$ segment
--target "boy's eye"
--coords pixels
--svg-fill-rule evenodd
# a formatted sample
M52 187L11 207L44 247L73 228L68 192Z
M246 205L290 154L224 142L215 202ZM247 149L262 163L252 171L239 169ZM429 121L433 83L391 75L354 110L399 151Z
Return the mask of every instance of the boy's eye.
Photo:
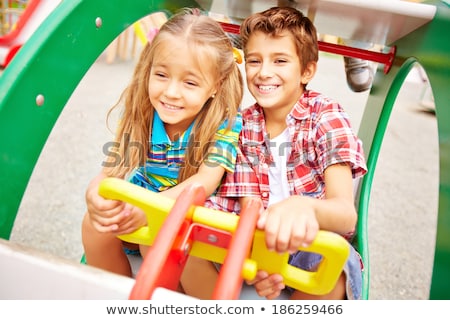
M284 59L276 59L275 62L277 64L285 63L288 61Z
M246 60L246 63L249 64L258 64L259 62L259 60L253 59L250 59Z

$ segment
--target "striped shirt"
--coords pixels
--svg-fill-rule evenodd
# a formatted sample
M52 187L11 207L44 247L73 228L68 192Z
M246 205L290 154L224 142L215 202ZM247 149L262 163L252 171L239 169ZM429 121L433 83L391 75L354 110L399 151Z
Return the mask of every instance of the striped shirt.
M134 184L138 185L155 192L160 192L165 190L178 184L178 175L181 167L185 162L185 154L189 139L193 129L193 122L189 127L177 140L173 141L170 140L165 130L164 124L156 111L154 116L148 155L145 166L140 167L134 170L128 180ZM233 172L235 166L239 133L242 127L242 118L239 113L231 129L227 128L228 124L226 120L222 123L215 135L215 141L206 158L207 163L223 166L227 172Z
M346 163L351 167L353 178L359 177L365 174L367 170L363 152L362 143L354 133L351 127L348 115L338 103L316 92L306 90L286 118L289 140L276 146L272 146L266 131L263 109L257 104L245 109L242 114L243 118L243 126L239 140L240 148L234 173L227 174L216 194L208 199L206 206L224 211L239 213L238 197L251 196L257 196L261 198L266 209L268 205L270 192L269 175L269 168L275 164L271 151L275 150L282 155L286 152L286 170L289 194L309 196L317 198L324 198L325 194L324 171L328 166L340 163Z

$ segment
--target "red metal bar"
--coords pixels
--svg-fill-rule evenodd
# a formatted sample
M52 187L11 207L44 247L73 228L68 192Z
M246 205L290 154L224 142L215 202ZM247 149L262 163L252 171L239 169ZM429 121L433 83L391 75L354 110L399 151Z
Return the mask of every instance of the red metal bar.
M387 74L391 67L395 57L396 51L396 46L391 47L389 52L387 53L378 52L357 48L336 44L319 41L319 50L326 52L343 55L348 57L359 58L365 60L377 62L385 65L384 69L384 73Z
M223 30L226 32L235 34L239 34L240 32L240 26L235 24L232 24L224 22L220 22L221 25Z
M238 224L234 234L231 239L230 245L227 252L224 262L221 268L217 282L211 299L218 300L234 300L238 299L242 285L242 271L245 259L249 256L257 221L262 203L256 200L251 200L241 212Z
M198 185L190 185L181 193L175 202L173 207L160 229L142 264L136 277L136 281L129 297L130 300L139 300L150 299L154 291L158 287L162 287L173 290L176 290L183 269L186 262L189 250L175 246L177 239L184 238L186 232L188 232L192 217L187 217L188 213L192 206L197 205L203 205L206 199L205 189Z
M391 47L388 53L385 53L368 50L352 47L337 44L318 41L319 50L330 53L337 54L349 57L358 58L365 60L376 62L384 64L384 73L387 74L392 66L396 53L396 46ZM240 26L238 25L223 22L219 22L225 32L236 34L239 34L240 30Z

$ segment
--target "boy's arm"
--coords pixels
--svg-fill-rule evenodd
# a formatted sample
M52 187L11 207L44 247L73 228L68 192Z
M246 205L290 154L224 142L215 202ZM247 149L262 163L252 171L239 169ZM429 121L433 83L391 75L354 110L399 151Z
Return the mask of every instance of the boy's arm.
M325 171L325 183L326 187L324 200L318 200L316 204L316 216L320 225L320 229L332 231L341 234L346 234L354 230L357 219L357 212L354 204L353 183L352 173L350 166L344 163L329 166Z
M319 229L331 231L344 235L354 230L356 223L357 215L353 200L353 191L352 176L350 167L344 164L336 164L327 168L325 172L325 178L326 190L324 199L319 199L311 197L299 195L294 195L270 206L266 209L258 222L258 227L265 230L266 244L269 250L274 250L278 252L295 252L302 246L309 246L315 238Z

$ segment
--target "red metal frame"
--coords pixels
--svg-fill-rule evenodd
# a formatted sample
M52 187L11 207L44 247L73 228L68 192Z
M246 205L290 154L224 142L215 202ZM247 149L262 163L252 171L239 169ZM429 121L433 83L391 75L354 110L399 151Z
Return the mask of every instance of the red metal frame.
M235 300L239 298L243 280L242 275L242 270L245 259L249 256L257 221L261 207L261 202L252 199L241 212L237 228L236 229L227 252L227 255L220 271L218 280L213 293L212 299L219 300Z
M151 299L156 288L161 287L172 290L176 290L193 241L200 241L223 248L228 248L227 253L219 274L218 280L214 288L212 299L218 299L225 300L238 299L243 281L242 273L245 259L249 257L254 233L261 206L260 202L250 201L241 213L239 221L233 236L228 232L194 222L193 212L196 206L202 206L206 199L204 188L200 186L189 186L181 193L159 231L143 262L137 275L135 284L129 296L131 300Z
M135 284L130 293L129 299L136 300L150 299L155 289L159 287L176 290L185 264L187 260L187 254L190 250L186 246L180 239L185 239L186 233L190 231L191 217L189 215L193 205L203 205L206 199L206 195L203 187L197 185L188 187L181 193L159 231L143 262L137 275Z

